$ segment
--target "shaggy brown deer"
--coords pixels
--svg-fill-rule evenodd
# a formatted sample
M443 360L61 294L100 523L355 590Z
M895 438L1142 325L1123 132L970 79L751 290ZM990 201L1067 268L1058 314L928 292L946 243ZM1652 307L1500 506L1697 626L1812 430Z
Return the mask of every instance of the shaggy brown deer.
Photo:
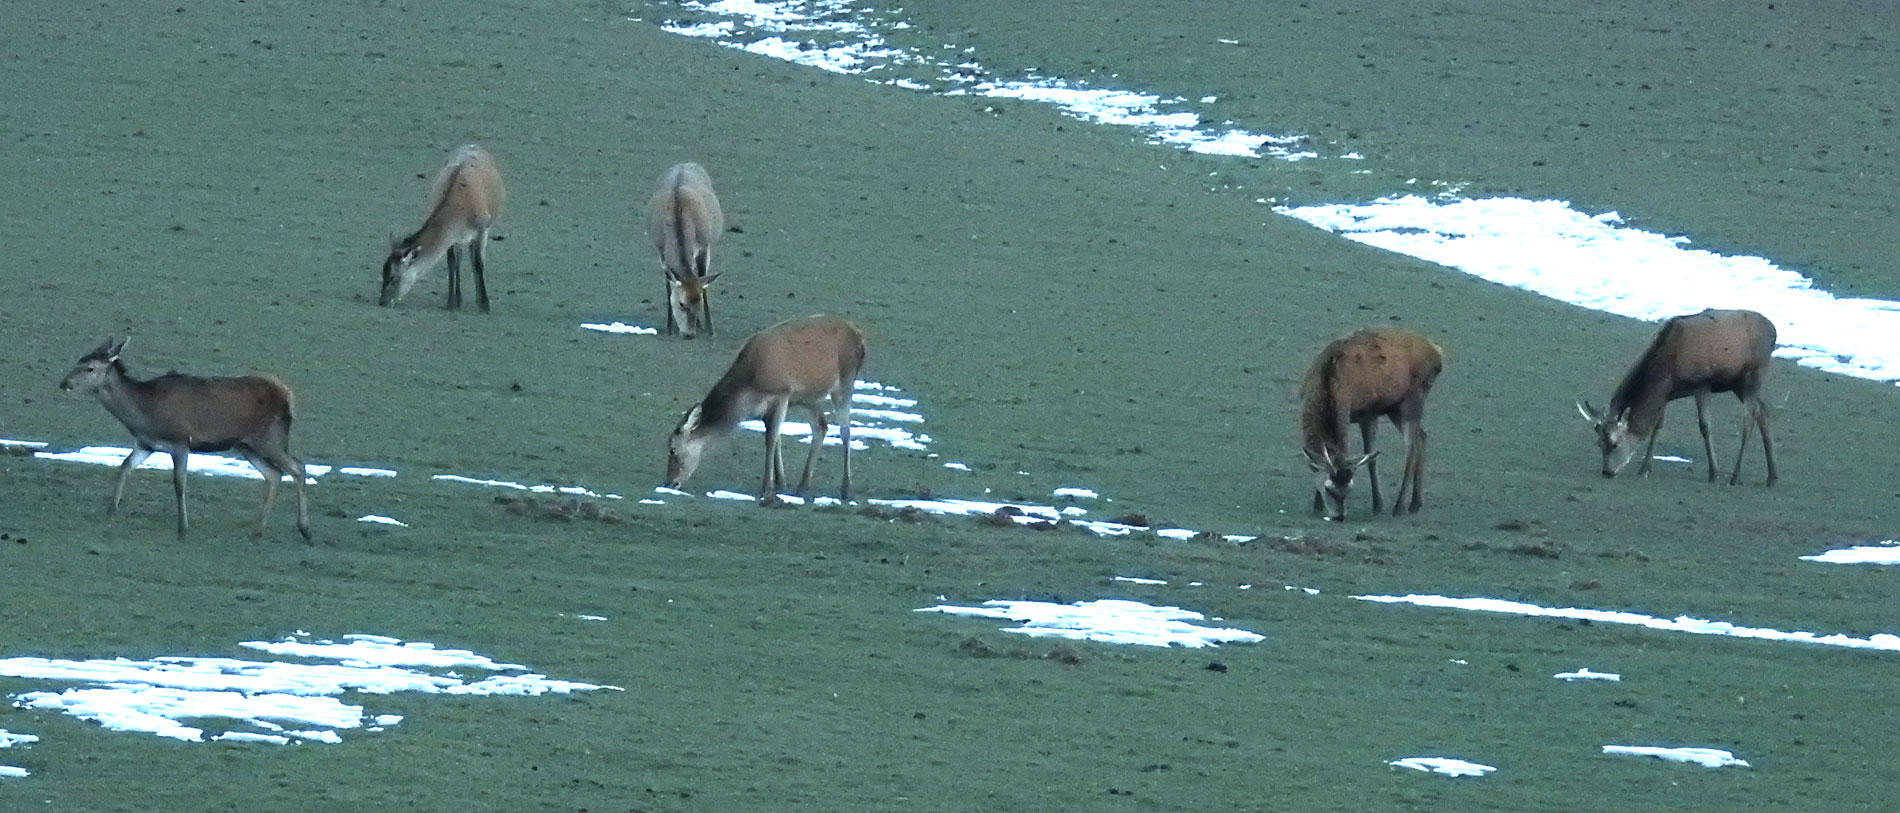
M1421 335L1403 329L1376 327L1361 330L1329 343L1318 355L1305 376L1301 389L1300 428L1304 453L1316 477L1313 511L1335 521L1344 521L1346 499L1356 469L1365 466L1371 487L1373 512L1382 512L1382 498L1376 471L1374 439L1378 418L1387 417L1406 434L1407 454L1393 512L1396 516L1406 504L1406 493L1410 489L1409 512L1421 510L1426 433L1421 424L1426 398L1443 365L1441 349ZM1363 454L1354 458L1347 455L1347 426L1357 424L1361 430Z
M710 272L712 249L725 229L723 212L708 175L699 164L688 162L675 165L664 172L648 205L647 232L659 254L663 269L667 308L666 335L682 334L686 338L694 338L702 328L709 336L713 333L708 288L719 274Z
M459 251L465 249L470 257L480 311L489 313L490 305L485 283L484 249L491 225L502 211L505 195L497 165L491 155L475 144L460 147L436 176L430 193L428 214L421 229L395 242L383 266L379 305L388 306L399 302L427 269L446 256L449 278L446 308L459 308L462 302Z
M828 400L840 430L844 459L841 500L851 500L851 399L856 375L866 356L866 341L860 329L840 317L815 316L787 321L761 331L748 339L727 371L700 402L686 413L669 438L666 484L674 489L691 476L710 443L729 435L743 420L762 417L765 427L766 457L760 495L760 504L775 504L785 483L780 448L780 426L790 405L804 406L814 417L810 450L796 495L803 496L810 483L814 465L827 431L825 404Z
M1772 486L1778 478L1765 404L1760 401L1760 389L1778 338L1775 326L1755 310L1711 310L1670 318L1617 386L1606 412L1580 401L1577 408L1594 428L1602 455L1602 476L1616 477L1642 446L1643 460L1637 474L1648 475L1654 445L1668 401L1694 396L1698 423L1704 445L1710 483L1717 479L1717 466L1706 413L1711 394L1733 392L1746 408L1735 465L1729 483L1738 485L1743 456L1748 445L1751 425L1760 431L1767 470L1766 484Z
M129 377L120 358L127 340L108 339L96 349L81 357L59 387L94 395L134 435L134 446L120 467L108 514L117 512L130 472L156 450L170 453L180 538L187 534L186 479L189 452L215 452L236 449L261 473L266 485L255 534L262 535L272 507L280 478L287 473L295 479L298 507L297 529L307 541L310 537L305 498L305 472L303 464L289 453L288 441L292 420L292 393L284 384L269 376L199 377L173 372L143 382Z

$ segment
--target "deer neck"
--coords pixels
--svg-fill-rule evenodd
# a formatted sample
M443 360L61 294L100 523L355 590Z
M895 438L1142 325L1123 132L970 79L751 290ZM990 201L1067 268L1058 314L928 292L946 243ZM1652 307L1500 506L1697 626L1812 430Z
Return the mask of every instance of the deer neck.
M151 382L143 382L132 379L121 369L115 366L112 372L95 392L106 409L142 441L158 440L153 414L154 395Z
M1652 372L1638 386L1631 388L1628 399L1620 403L1612 402L1611 411L1613 416L1626 410L1628 414L1628 430L1637 437L1647 437L1654 433L1661 421L1666 404L1670 399L1673 382L1669 375Z

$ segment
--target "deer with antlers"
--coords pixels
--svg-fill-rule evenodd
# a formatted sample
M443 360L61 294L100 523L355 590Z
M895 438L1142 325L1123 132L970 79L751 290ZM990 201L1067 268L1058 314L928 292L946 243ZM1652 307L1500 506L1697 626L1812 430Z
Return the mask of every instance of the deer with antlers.
M134 435L134 447L122 463L107 514L117 512L130 472L156 450L170 453L180 539L186 535L189 525L186 501L186 476L189 452L239 451L258 471L266 482L255 534L263 534L280 479L285 473L294 478L298 507L297 529L307 541L311 538L305 498L305 468L289 451L288 441L292 418L292 392L281 382L269 376L201 377L174 372L145 381L130 378L120 358L128 340L109 338L96 349L81 357L59 387L93 395Z
M1393 512L1396 516L1403 508L1414 514L1421 509L1426 433L1421 423L1426 399L1443 366L1442 350L1420 334L1407 330L1380 327L1361 330L1329 343L1318 355L1302 381L1299 422L1304 454L1316 476L1313 511L1335 521L1344 521L1346 499L1356 470L1364 466L1370 481L1374 514L1382 511L1382 498L1376 471L1374 439L1378 419L1388 418L1404 432L1408 451ZM1363 453L1355 458L1347 454L1347 427L1354 424L1360 427Z
M667 306L666 335L682 334L684 338L694 338L702 329L709 335L713 334L708 288L719 275L710 271L713 247L725 228L723 212L708 175L699 164L688 162L670 167L662 176L648 204L647 232L661 258Z
M1708 481L1715 482L1718 470L1706 415L1711 394L1733 392L1745 409L1736 461L1728 483L1737 484L1752 427L1760 432L1767 470L1766 485L1772 486L1778 478L1766 408L1759 394L1777 339L1776 327L1765 316L1752 310L1709 310L1668 319L1614 391L1606 411L1579 400L1577 407L1594 429L1602 456L1602 476L1612 478L1626 467L1641 445L1644 456L1637 475L1647 476L1667 402L1693 396L1708 465Z
M727 436L744 420L761 417L765 426L766 459L759 500L761 504L775 504L785 483L780 448L780 428L789 406L804 406L814 417L809 453L796 495L802 496L808 488L819 449L824 445L827 429L826 404L836 412L835 421L840 430L844 458L841 500L851 500L851 399L857 373L867 355L864 334L846 319L830 316L816 316L787 321L761 331L748 339L726 372L702 400L685 414L669 438L665 485L677 489L696 469L705 450L715 441Z
M505 193L494 157L473 143L459 148L436 176L430 193L428 214L421 229L395 242L383 265L379 305L388 306L399 302L427 269L446 257L449 279L446 308L459 309L462 301L459 252L465 250L471 259L479 309L485 314L491 310L485 283L484 250L491 226L503 208Z

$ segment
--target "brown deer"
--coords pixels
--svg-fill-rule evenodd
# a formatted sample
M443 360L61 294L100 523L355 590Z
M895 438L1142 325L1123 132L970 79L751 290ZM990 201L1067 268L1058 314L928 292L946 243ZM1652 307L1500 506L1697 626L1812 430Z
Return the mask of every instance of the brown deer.
M1389 418L1406 435L1407 453L1393 515L1399 514L1410 488L1409 512L1421 510L1426 433L1421 424L1426 398L1443 365L1441 349L1421 335L1407 330L1378 327L1361 330L1329 343L1317 356L1302 382L1299 426L1305 455L1316 478L1313 511L1335 521L1344 521L1345 502L1356 470L1364 465L1370 482L1374 514L1383 510L1373 445L1378 418ZM1356 423L1361 430L1363 454L1354 458L1347 455L1347 425Z
M681 334L690 340L702 329L709 335L713 333L708 288L719 274L710 272L712 249L725 229L723 212L708 175L699 164L688 162L675 165L664 172L648 205L647 233L659 253L663 268L667 307L666 335Z
M465 248L471 260L480 311L489 313L490 304L485 282L484 250L490 227L503 208L505 194L497 166L491 155L475 144L460 147L436 176L430 193L428 214L421 229L395 242L383 266L379 305L388 306L399 302L427 269L446 256L449 278L446 308L458 309L462 302L459 251Z
M787 321L761 331L748 339L727 371L703 399L686 413L669 438L666 485L674 489L691 476L710 443L728 435L744 420L761 417L765 425L766 458L759 502L768 505L779 502L778 494L785 484L780 449L780 426L790 405L804 406L814 417L811 446L796 495L804 496L827 431L824 403L829 400L841 433L844 461L841 500L851 500L851 399L856 376L866 356L865 336L856 326L839 317L815 316Z
M1717 479L1717 464L1709 431L1707 408L1712 393L1733 392L1746 408L1736 460L1729 483L1738 485L1742 460L1749 442L1750 424L1760 432L1767 469L1766 484L1772 486L1778 478L1766 407L1758 395L1778 338L1775 326L1755 310L1709 310L1668 319L1614 391L1607 412L1580 401L1577 408L1594 427L1602 455L1602 475L1609 479L1625 469L1641 444L1644 451L1638 474L1646 477L1650 470L1654 445L1667 402L1692 395L1696 401L1698 426L1704 443L1710 483Z
M200 377L174 372L141 382L128 376L120 358L127 341L108 339L96 349L81 357L59 387L94 395L134 435L134 446L121 465L108 514L117 512L130 472L156 450L170 453L180 539L187 534L186 479L189 452L218 452L236 448L263 476L265 487L256 533L261 536L272 507L280 478L287 473L295 479L298 507L297 529L307 541L310 537L305 496L305 472L303 464L289 453L288 442L292 419L292 393L284 384L269 376Z

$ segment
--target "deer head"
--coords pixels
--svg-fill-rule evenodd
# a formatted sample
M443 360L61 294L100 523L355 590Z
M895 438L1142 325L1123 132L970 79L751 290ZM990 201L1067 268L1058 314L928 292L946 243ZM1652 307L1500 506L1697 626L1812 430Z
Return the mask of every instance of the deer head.
M667 273L672 283L669 287L671 301L670 305L677 313L684 314L683 336L687 338L694 338L702 329L710 333L708 321L707 290L720 274L716 273L704 276L678 273L669 267Z
M1602 456L1602 477L1613 478L1630 463L1637 453L1640 439L1630 430L1630 410L1624 409L1613 417L1583 401L1578 401L1577 407L1582 416L1592 425Z
M80 358L73 369L63 378L59 385L62 390L80 389L86 392L96 391L108 380L113 370L119 369L120 357L130 336L118 340L108 337L99 347Z
M1305 451L1310 470L1316 474L1315 489L1315 509L1324 508L1328 519L1334 521L1345 521L1345 503L1356 470L1376 457L1377 451L1355 457L1342 458L1335 456L1330 447L1323 447L1317 455L1310 448Z

